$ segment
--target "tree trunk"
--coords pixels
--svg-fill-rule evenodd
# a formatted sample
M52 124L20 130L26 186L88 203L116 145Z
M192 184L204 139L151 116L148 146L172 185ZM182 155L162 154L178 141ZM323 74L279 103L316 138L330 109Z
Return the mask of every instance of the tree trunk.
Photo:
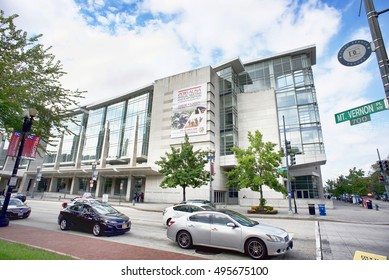
M186 199L186 187L185 186L181 187L183 188L183 201L187 200Z

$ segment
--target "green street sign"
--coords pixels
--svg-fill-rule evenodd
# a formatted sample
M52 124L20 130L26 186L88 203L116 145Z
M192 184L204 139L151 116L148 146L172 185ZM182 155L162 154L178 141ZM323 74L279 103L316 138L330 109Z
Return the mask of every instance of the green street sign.
M355 119L372 114L377 112L382 111L387 109L386 106L384 99L367 104L339 113L335 114L335 119L336 123L338 123L350 120Z

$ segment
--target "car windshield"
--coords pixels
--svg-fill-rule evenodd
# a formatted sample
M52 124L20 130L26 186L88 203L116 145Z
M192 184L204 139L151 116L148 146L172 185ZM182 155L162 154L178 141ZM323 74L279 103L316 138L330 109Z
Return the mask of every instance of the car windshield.
M252 220L245 216L241 214L231 210L226 210L222 212L228 215L237 222L242 225L245 226L251 227L260 224L256 221Z
M116 214L119 212L116 209L111 206L107 204L103 204L95 203L93 205L93 209L98 213L102 215L112 214Z
M9 204L9 205L20 206L24 205L22 201L18 199L10 199Z
M24 204L21 200L17 199L10 199L9 201L9 205L20 206L24 205ZM1 199L0 202L0 206L2 206L4 202L4 199Z

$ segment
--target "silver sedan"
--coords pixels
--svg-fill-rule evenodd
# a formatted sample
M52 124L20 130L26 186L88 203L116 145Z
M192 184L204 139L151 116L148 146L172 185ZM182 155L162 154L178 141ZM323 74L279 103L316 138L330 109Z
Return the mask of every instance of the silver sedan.
M168 225L167 232L167 237L172 240L178 243L180 247L186 249L194 245L204 246L237 251L248 254L252 259L264 259L270 256L275 256L284 254L294 247L292 239L287 232L283 229L252 220L241 214L230 210L225 209L213 211L203 211L180 217L171 219Z

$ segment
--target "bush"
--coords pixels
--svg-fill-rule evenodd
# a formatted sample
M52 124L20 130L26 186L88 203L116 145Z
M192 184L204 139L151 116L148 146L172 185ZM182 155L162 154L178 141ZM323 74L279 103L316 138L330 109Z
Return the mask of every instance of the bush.
M256 213L259 214L276 214L279 212L276 210L271 206L251 206L251 207L247 212L247 213L252 214Z

